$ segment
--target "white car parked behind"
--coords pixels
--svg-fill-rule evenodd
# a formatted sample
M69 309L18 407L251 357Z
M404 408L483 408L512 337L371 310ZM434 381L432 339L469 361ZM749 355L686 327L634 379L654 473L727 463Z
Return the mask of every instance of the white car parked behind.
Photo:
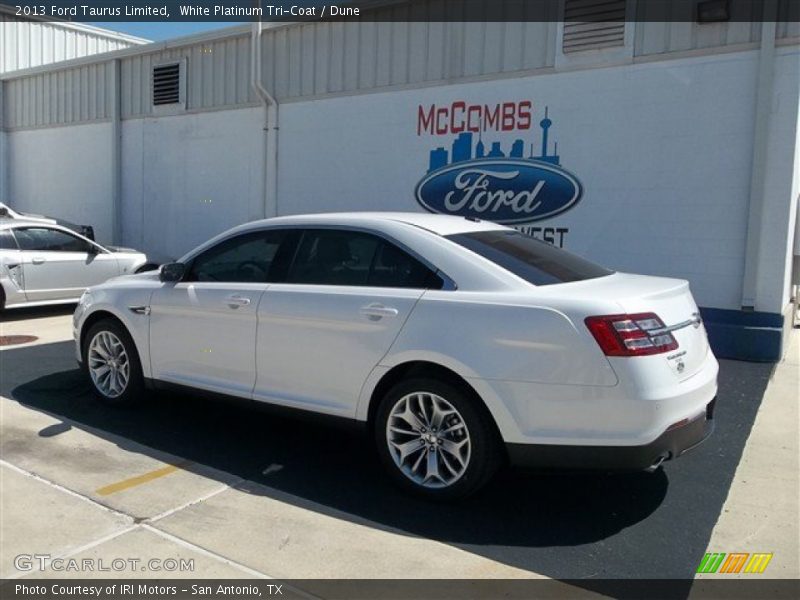
M433 498L465 496L484 485L504 460L527 465L638 469L654 468L701 442L711 431L718 368L686 281L616 273L503 226L450 216L395 213L362 213L283 217L246 224L222 234L157 272L121 278L90 289L81 299L74 318L76 352L100 400L125 404L141 397L147 387L183 386L361 422L370 430L387 470L400 485Z
M110 278L135 272L148 264L144 254L131 250L107 248L63 226L15 218L11 219L0 219L0 309L76 302L86 288L103 282Z

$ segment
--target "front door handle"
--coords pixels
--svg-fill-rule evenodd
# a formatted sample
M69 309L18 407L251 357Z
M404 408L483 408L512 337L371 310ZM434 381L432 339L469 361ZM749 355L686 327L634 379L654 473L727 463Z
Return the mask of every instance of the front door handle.
M237 295L233 295L225 298L224 303L231 308L236 309L240 307L249 305L251 301L249 298L244 297Z
M395 308L385 306L381 304L376 303L374 304L370 304L365 306L360 309L361 314L368 317L371 320L378 320L385 317L396 317L400 312Z
M42 257L33 257L31 260L32 264L36 265L40 265L46 263L46 259Z

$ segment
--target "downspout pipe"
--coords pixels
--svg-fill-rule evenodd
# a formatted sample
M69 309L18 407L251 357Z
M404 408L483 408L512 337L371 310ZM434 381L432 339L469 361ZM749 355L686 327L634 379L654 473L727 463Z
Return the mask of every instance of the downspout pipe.
M269 218L278 214L278 143L279 121L279 105L275 98L264 86L262 80L262 45L263 21L253 22L251 50L251 83L265 109L264 139L263 150L263 218Z
M4 100L5 88L5 82L0 79L0 202L9 203L8 195L9 191L8 179L10 172L8 165L8 158L6 146L6 138L7 134L5 124Z
M121 112L121 59L115 59L111 62L113 77L111 107L111 168L112 228L112 239L114 244L122 244L123 227L122 222L122 151L121 147L122 139Z
M771 112L774 90L774 70L778 11L777 0L764 0L762 11L761 37L758 64L752 164L748 209L748 226L746 235L745 259L741 302L742 310L759 310L758 273L761 266L763 238L767 234L763 230L763 220L766 186L767 159L770 131Z

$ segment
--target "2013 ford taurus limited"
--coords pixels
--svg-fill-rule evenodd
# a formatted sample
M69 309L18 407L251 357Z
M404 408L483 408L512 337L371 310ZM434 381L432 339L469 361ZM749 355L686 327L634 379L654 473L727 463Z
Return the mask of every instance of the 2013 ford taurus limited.
M171 384L354 420L367 426L375 439L376 449L392 478L406 488L434 498L462 497L485 485L503 460L535 466L652 469L701 442L711 432L718 368L687 281L614 272L495 223L438 215L394 213L356 213L282 217L245 224L220 235L157 272L119 277L85 292L73 317L77 353L98 397L109 404L131 403L153 386Z

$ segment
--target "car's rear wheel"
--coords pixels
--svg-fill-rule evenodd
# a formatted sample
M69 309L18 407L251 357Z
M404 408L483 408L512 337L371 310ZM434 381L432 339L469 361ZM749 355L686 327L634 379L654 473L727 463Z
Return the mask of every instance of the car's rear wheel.
M408 490L431 499L458 499L473 493L487 483L496 470L499 463L498 441L491 425L472 397L454 385L433 379L415 378L398 383L386 395L378 408L375 421L375 438L382 462L396 483Z
M93 325L86 335L83 350L83 365L91 382L94 395L104 403L116 405L129 405L140 399L143 391L143 379L140 361L135 345L129 334L121 324L111 319L104 319Z

